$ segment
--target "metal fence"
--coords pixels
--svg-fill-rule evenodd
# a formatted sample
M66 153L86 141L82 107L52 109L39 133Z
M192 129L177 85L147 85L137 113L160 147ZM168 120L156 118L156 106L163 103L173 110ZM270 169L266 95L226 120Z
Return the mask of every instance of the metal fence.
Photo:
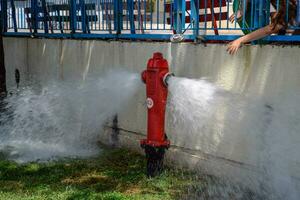
M286 23L289 27L289 31L284 34L266 37L265 40L280 41L300 41L300 37L294 34L298 31L299 17L299 0L185 0L1 0L1 26L5 35L16 36L48 37L69 38L107 38L169 40L171 36L175 34L181 36L187 40L207 39L208 40L232 40L240 36L248 33L271 23L271 19L279 9L286 8L285 17Z

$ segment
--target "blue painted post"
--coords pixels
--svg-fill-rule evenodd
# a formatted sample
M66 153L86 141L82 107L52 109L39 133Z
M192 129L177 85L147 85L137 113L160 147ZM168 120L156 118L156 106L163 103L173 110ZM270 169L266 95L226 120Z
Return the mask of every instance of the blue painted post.
M114 30L116 30L117 32L118 35L118 10L119 10L118 5L118 1L120 0L114 0Z
M123 1L122 0L118 0L119 3L118 8L118 13L119 21L119 25L120 35L123 28Z
M196 39L199 34L199 6L198 4L199 0L191 0L191 20L193 31L194 38Z
M186 4L186 0L182 0L180 1L181 5L181 27L182 25L181 29L184 30L185 28L185 18Z
M2 25L1 29L2 27L2 32L7 32L7 0L1 0L1 19Z
M254 11L253 22L254 22L253 26L254 30L262 27L266 25L266 1L258 0L254 0Z
M268 24L270 24L270 16L269 18L270 14L271 4L270 0L267 0L265 6L266 7L265 11L265 15L264 24L265 22L264 26Z
M134 4L133 0L127 0L127 6L129 17L130 24L130 28L131 34L135 34L135 30L134 17Z
M117 15L118 11L118 0L113 0L113 16L114 26L114 30L117 30L118 24L117 19L118 21L118 13Z
M180 19L181 13L181 5L182 7L181 1L183 0L174 0L174 17L173 28L176 32L176 34L180 34L182 33L181 18Z
M140 0L136 1L136 3L138 8L137 19L138 24L138 28L141 32L143 30L142 23L142 16L141 18L142 14L141 9L141 5L140 1L142 0ZM159 11L156 13L159 14ZM160 7L156 8L159 9L159 8ZM156 18L159 19L159 17ZM159 22L156 23L159 24Z
M297 0L297 15L296 20L298 27L300 24L300 0Z
M121 15L123 14L122 11L122 0L114 0L114 9L113 7L114 13L113 12L114 16L114 30L116 30L116 34L121 34L122 25L121 22L122 24L122 19L120 18L124 17Z
M73 35L76 31L76 0L69 0L70 12L69 10L70 14L70 24L71 32Z
M44 32L47 33L49 32L48 27L48 20L49 18L46 5L46 1L44 0L41 1L42 5L43 15L44 28Z
M174 12L175 10L174 17L174 30L176 30L176 34L181 34L183 30L184 28L185 30L185 19L186 1L184 0L175 0L174 3Z
M265 26L266 24L266 1L264 1L260 0L259 3L259 12L258 10L259 14L259 28Z
M82 29L83 33L87 33L86 24L86 13L85 4L84 0L80 0L81 17L81 19Z
M38 25L38 9L37 0L31 0L31 6L30 10L31 12L32 26L34 31L32 32L37 33Z
M12 16L14 29L14 32L17 32L17 28L16 15L16 10L14 2L14 0L10 0L12 12Z

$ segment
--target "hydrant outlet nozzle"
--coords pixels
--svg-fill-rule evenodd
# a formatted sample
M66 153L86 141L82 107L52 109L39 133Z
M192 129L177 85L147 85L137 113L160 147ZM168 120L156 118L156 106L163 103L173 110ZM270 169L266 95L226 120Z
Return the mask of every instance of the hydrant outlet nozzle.
M169 72L165 74L163 78L163 82L166 87L168 87L169 79L173 76L175 76L174 73L171 73Z

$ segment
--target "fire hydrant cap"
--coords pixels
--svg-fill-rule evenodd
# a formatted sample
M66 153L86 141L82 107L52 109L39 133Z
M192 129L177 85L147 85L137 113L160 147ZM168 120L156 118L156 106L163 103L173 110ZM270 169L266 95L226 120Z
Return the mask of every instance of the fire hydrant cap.
M159 52L155 52L153 55L153 59L163 59L163 54Z
M168 62L163 58L163 54L159 52L155 52L154 54L153 52L153 56L152 58L148 60L147 68L154 68L167 69L168 67Z

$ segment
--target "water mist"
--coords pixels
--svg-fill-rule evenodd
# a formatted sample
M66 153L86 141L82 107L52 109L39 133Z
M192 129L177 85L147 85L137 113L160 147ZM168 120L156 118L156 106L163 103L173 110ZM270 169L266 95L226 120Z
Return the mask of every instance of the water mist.
M23 88L16 94L9 97L2 103L2 110L0 120L0 152L4 153L8 159L12 159L19 162L24 162L40 160L47 160L60 157L81 156L91 156L96 154L100 151L97 146L97 142L103 126L107 119L119 112L134 96L141 83L139 75L119 70L114 70L106 73L102 76L98 78L90 78L82 84L71 82L51 82L44 86L38 88L34 85Z

